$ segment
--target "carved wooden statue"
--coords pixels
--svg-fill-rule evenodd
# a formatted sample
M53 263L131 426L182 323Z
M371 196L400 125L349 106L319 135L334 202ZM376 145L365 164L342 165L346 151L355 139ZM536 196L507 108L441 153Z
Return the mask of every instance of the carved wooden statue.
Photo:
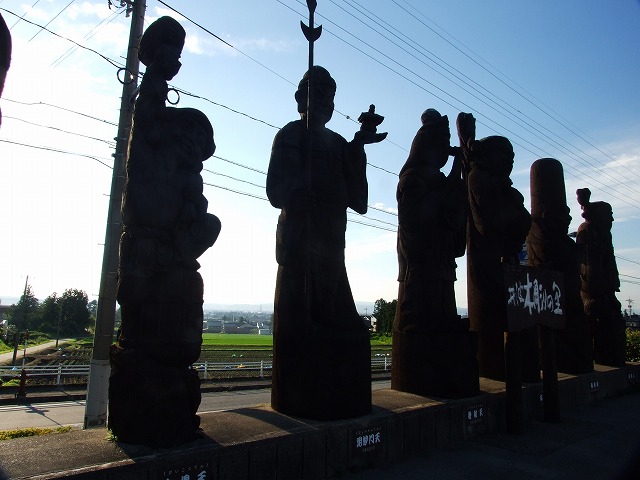
M457 312L454 288L456 277L456 257L464 256L466 236L466 190L461 175L461 159L458 154L448 177L441 172L452 152L448 118L430 108L422 114L422 125L414 138L408 159L401 170L396 196L398 203L398 238L399 282L398 305L393 328L392 388L418 394L451 397L475 395L479 387L475 334L469 332L468 320L463 321Z
M12 41L10 31L2 15L0 13L0 98L4 88L6 76L10 66L12 49ZM2 115L0 110L0 126L2 122Z
M195 439L199 423L196 412L200 402L200 382L196 371L190 367L199 357L202 338L203 312L203 284L197 258L215 242L220 231L219 219L207 211L208 203L203 194L202 163L212 155L215 149L212 126L204 114L196 109L166 107L167 84L178 72L181 65L179 60L185 39L185 31L175 19L162 17L149 26L140 42L139 58L147 67L136 104L128 159L126 166L127 176L122 209L124 226L121 241L117 299L121 306L122 323L117 342L111 353L112 372L109 390L109 427L120 441L155 446L170 446Z
M590 202L591 193L588 188L576 190L578 201L583 210L582 216L586 221L579 226L576 242L580 249L580 260L581 294L585 312L588 318L593 335L594 359L596 363L611 366L621 366L625 364L626 337L625 332L625 323L622 313L622 307L615 294L619 290L620 285L611 232L613 217L611 205L605 202Z
M584 311L580 294L580 266L577 246L573 239L567 235L571 218L567 204L562 164L557 159L545 158L532 163L530 180L531 192L531 209L532 225L527 238L529 264L562 273L564 280L563 292L564 302L565 328L554 332L556 339L556 360L559 371L573 374L586 373L593 370L593 351L590 330Z
M467 174L469 213L467 236L467 275L468 305L471 330L478 332L478 357L481 376L498 380L505 380L505 362L504 349L506 321L506 302L504 295L503 263L517 263L519 253L522 249L531 224L530 214L525 207L523 195L512 187L510 176L514 161L513 147L507 138L500 136L491 136L475 141L475 120L471 114L459 114L458 119L458 129L461 145L465 153L465 170ZM534 331L523 333L523 364L522 373L524 381L538 381L539 375L537 340Z
M366 172L365 144L381 141L387 135L375 133L375 129L364 125L351 142L325 127L333 114L336 85L328 70L316 66L302 78L295 96L302 119L286 124L274 138L267 178L267 194L272 206L281 209L276 234L276 257L278 268L274 310L274 344L272 405L275 410L290 415L323 420L358 416L369 413L371 406L370 363L370 347L368 331L356 310L347 277L344 260L346 217L347 207L363 215L367 210L368 190ZM308 85L310 72L312 76L312 108L308 122L307 107Z

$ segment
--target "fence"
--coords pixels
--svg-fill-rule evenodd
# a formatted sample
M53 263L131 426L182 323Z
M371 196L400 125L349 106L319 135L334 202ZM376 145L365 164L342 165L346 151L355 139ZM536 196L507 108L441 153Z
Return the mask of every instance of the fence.
M272 367L271 362L263 361L253 362L199 362L192 365L200 374L204 380L208 380L210 375L215 372L228 372L232 377L234 372L242 372L253 371L258 372L259 377L264 377L266 373L270 372ZM55 365L46 365L24 366L28 377L55 377L56 386L62 384L62 377L69 377L88 376L90 367L90 364L57 364ZM387 371L391 365L390 357L386 356L372 357L371 362L372 371ZM0 377L5 381L10 379L19 377L21 373L22 367L16 366L0 366Z

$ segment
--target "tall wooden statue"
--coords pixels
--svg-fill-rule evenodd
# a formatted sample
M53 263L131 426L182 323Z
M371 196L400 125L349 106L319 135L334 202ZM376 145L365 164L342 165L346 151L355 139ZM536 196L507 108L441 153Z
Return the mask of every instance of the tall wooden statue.
M582 216L586 221L579 226L576 242L580 248L580 258L581 294L585 312L590 323L593 337L595 363L611 366L621 366L625 364L625 351L626 347L625 322L622 313L622 307L615 294L619 290L620 285L611 232L613 217L611 205L605 202L590 202L591 191L586 188L577 190L578 202L583 210Z
M554 331L556 342L556 355L557 367L560 372L575 374L593 371L593 351L590 330L584 311L580 291L580 261L578 257L578 249L573 239L567 235L571 218L567 204L564 178L562 165L557 159L545 158L532 163L530 180L532 225L527 240L529 265L535 266L562 273L564 280L563 292L564 304L565 328Z
M450 148L450 134L448 118L429 108L422 115L422 126L416 134L407 160L401 171L396 195L398 203L398 238L399 282L398 305L393 327L392 388L417 394L450 397L472 396L478 392L479 384L475 334L469 331L469 322L458 316L454 288L456 277L456 258L464 255L466 236L466 188L461 176L461 154L456 155L449 177L440 172L447 162L449 155L460 150Z
M121 442L165 447L193 440L200 425L196 414L200 401L200 382L196 371L190 367L199 357L202 340L203 310L203 284L197 260L215 241L220 231L219 219L207 212L208 202L203 195L202 164L215 150L212 127L205 114L195 109L165 107L168 83L178 72L181 66L179 60L185 39L185 31L175 19L162 17L149 26L140 42L139 59L147 66L134 112L134 120L126 169L127 176L122 208L124 229L121 240L117 299L121 306L122 322L117 344L112 349L109 394L109 427Z

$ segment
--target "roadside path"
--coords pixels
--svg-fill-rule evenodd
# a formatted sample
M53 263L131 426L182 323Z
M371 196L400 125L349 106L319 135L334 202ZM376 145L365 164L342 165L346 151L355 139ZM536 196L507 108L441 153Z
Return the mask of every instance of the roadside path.
M45 343L33 346L28 345L26 351L27 355L40 352L49 348L54 348L57 341L53 340ZM12 361L13 357L13 350L0 354L0 365L10 365ZM17 365L20 366L22 365L22 360L24 353L24 349L20 349L17 353L16 360ZM59 347L63 345L69 341L65 339L59 339Z

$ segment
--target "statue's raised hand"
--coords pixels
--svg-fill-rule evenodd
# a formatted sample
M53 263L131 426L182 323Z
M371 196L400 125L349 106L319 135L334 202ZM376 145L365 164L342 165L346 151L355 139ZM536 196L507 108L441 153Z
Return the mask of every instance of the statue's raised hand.
M378 133L367 131L360 130L355 133L353 142L359 143L363 145L369 144L378 143L382 141L387 137L388 133L386 132L382 133Z

